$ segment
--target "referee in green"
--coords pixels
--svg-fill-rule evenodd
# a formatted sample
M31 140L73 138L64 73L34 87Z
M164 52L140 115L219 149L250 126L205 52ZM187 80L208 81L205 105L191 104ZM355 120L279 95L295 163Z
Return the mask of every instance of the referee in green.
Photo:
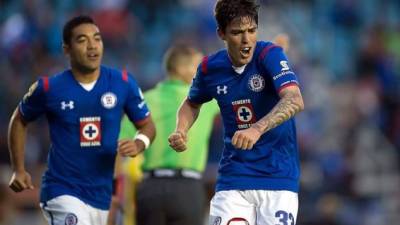
M137 225L203 225L206 203L206 194L202 180L202 172L204 171L207 159L208 147L214 117L219 113L219 109L215 101L204 105L198 120L191 129L188 136L193 138L188 140L188 150L177 154L169 145L167 141L169 134L174 131L176 123L176 113L181 103L187 96L192 79L203 56L201 52L192 47L179 45L169 48L164 57L164 63L168 78L158 84L155 88L145 92L144 97L148 106L151 110L153 119L156 126L157 134L155 139L149 148L143 152L144 159L142 164L143 180L138 186L136 194L137 220ZM133 136L136 132L126 118L122 121L121 137Z

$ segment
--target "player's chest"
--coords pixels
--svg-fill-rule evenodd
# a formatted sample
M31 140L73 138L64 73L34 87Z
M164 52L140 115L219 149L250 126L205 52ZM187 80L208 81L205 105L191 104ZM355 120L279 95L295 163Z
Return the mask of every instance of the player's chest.
M246 73L240 74L233 73L221 75L221 79L210 80L207 85L207 89L210 95L215 99L216 99L220 106L229 105L235 105L235 102L243 100L245 102L255 102L264 97L268 92L270 88L268 84L268 80L266 80L264 75L256 71L252 72L251 71Z
M84 117L113 117L115 113L119 113L122 109L123 96L116 91L110 90L96 90L88 91L72 89L70 90L64 90L63 92L48 96L46 105L48 113L53 116L58 118L60 120L69 121L77 121L77 119Z
M268 98L273 95L273 88L269 81L264 74L257 72L251 72L251 71L240 75L236 74L231 74L231 76L224 76L225 79L220 79L217 81L209 82L208 87L209 92L212 97L216 99L221 109L223 117L236 118L231 120L237 124L237 128L240 129L248 128L252 124L256 122L258 114L262 114L263 109Z

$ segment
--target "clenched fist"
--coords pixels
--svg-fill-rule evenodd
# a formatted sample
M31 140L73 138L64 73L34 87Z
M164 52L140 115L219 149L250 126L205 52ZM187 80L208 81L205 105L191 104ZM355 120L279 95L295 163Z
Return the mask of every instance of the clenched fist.
M187 140L187 135L184 133L180 131L176 131L170 135L168 139L170 147L172 147L175 151L180 152L184 151L188 147L186 146Z
M261 134L258 130L252 127L249 127L251 128L236 131L232 138L232 142L231 140L233 146L238 149L248 150L252 149L254 145L258 140L260 138Z
M9 183L9 187L15 192L20 192L26 189L34 189L34 187L32 184L31 177L29 173L25 171L20 171L22 172L14 172Z
M144 145L141 141L137 140L127 139L123 139L125 140L120 140L118 143L118 153L123 156L126 157L134 157L140 153L144 150Z

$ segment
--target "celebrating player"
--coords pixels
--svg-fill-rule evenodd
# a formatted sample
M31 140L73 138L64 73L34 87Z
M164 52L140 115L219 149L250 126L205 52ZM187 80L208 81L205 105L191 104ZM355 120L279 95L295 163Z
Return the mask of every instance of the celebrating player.
M45 114L49 124L51 144L48 160L48 168L43 177L40 200L44 215L50 225L105 225L111 198L114 164L117 151L124 156L134 156L141 152L148 147L155 135L155 127L139 87L130 74L125 70L121 71L102 66L103 44L99 29L91 18L86 16L79 16L72 19L65 24L63 31L63 46L65 54L69 57L71 68L50 77L43 77L33 84L14 112L10 121L9 130L9 146L13 172L9 187L16 192L33 188L30 175L25 169L24 162L24 147L28 123ZM117 143L121 118L124 112L139 130L136 138Z
M191 87L188 98L184 101L178 112L178 119L175 132L170 135L169 140L171 146L178 152L185 150L188 131L198 116L202 104L216 98L220 109L225 130L224 135L225 148L220 163L215 195L211 201L210 210L210 225L219 224L227 225L231 224L254 224L273 225L295 224L298 208L299 164L294 115L303 110L304 107L298 81L281 47L269 42L257 41L258 21L258 6L254 0L218 0L215 6L215 16L218 26L217 30L220 38L224 41L226 48L204 58L200 66Z

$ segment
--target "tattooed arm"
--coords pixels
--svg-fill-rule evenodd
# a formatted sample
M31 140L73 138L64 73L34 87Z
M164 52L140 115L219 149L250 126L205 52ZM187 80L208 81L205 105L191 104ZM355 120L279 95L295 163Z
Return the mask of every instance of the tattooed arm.
M240 130L236 132L232 138L232 145L239 149L251 149L258 140L261 135L270 130L278 126L292 117L297 113L304 109L304 105L302 97L300 90L298 86L290 86L283 89L278 93L281 98L277 104L273 108L270 112L254 124L249 128L244 130Z
M279 94L281 98L277 105L272 109L270 113L269 113L253 125L251 126L256 129L262 134L278 126L292 117L297 113L304 109L304 105L301 93L298 86L290 86L281 90Z

